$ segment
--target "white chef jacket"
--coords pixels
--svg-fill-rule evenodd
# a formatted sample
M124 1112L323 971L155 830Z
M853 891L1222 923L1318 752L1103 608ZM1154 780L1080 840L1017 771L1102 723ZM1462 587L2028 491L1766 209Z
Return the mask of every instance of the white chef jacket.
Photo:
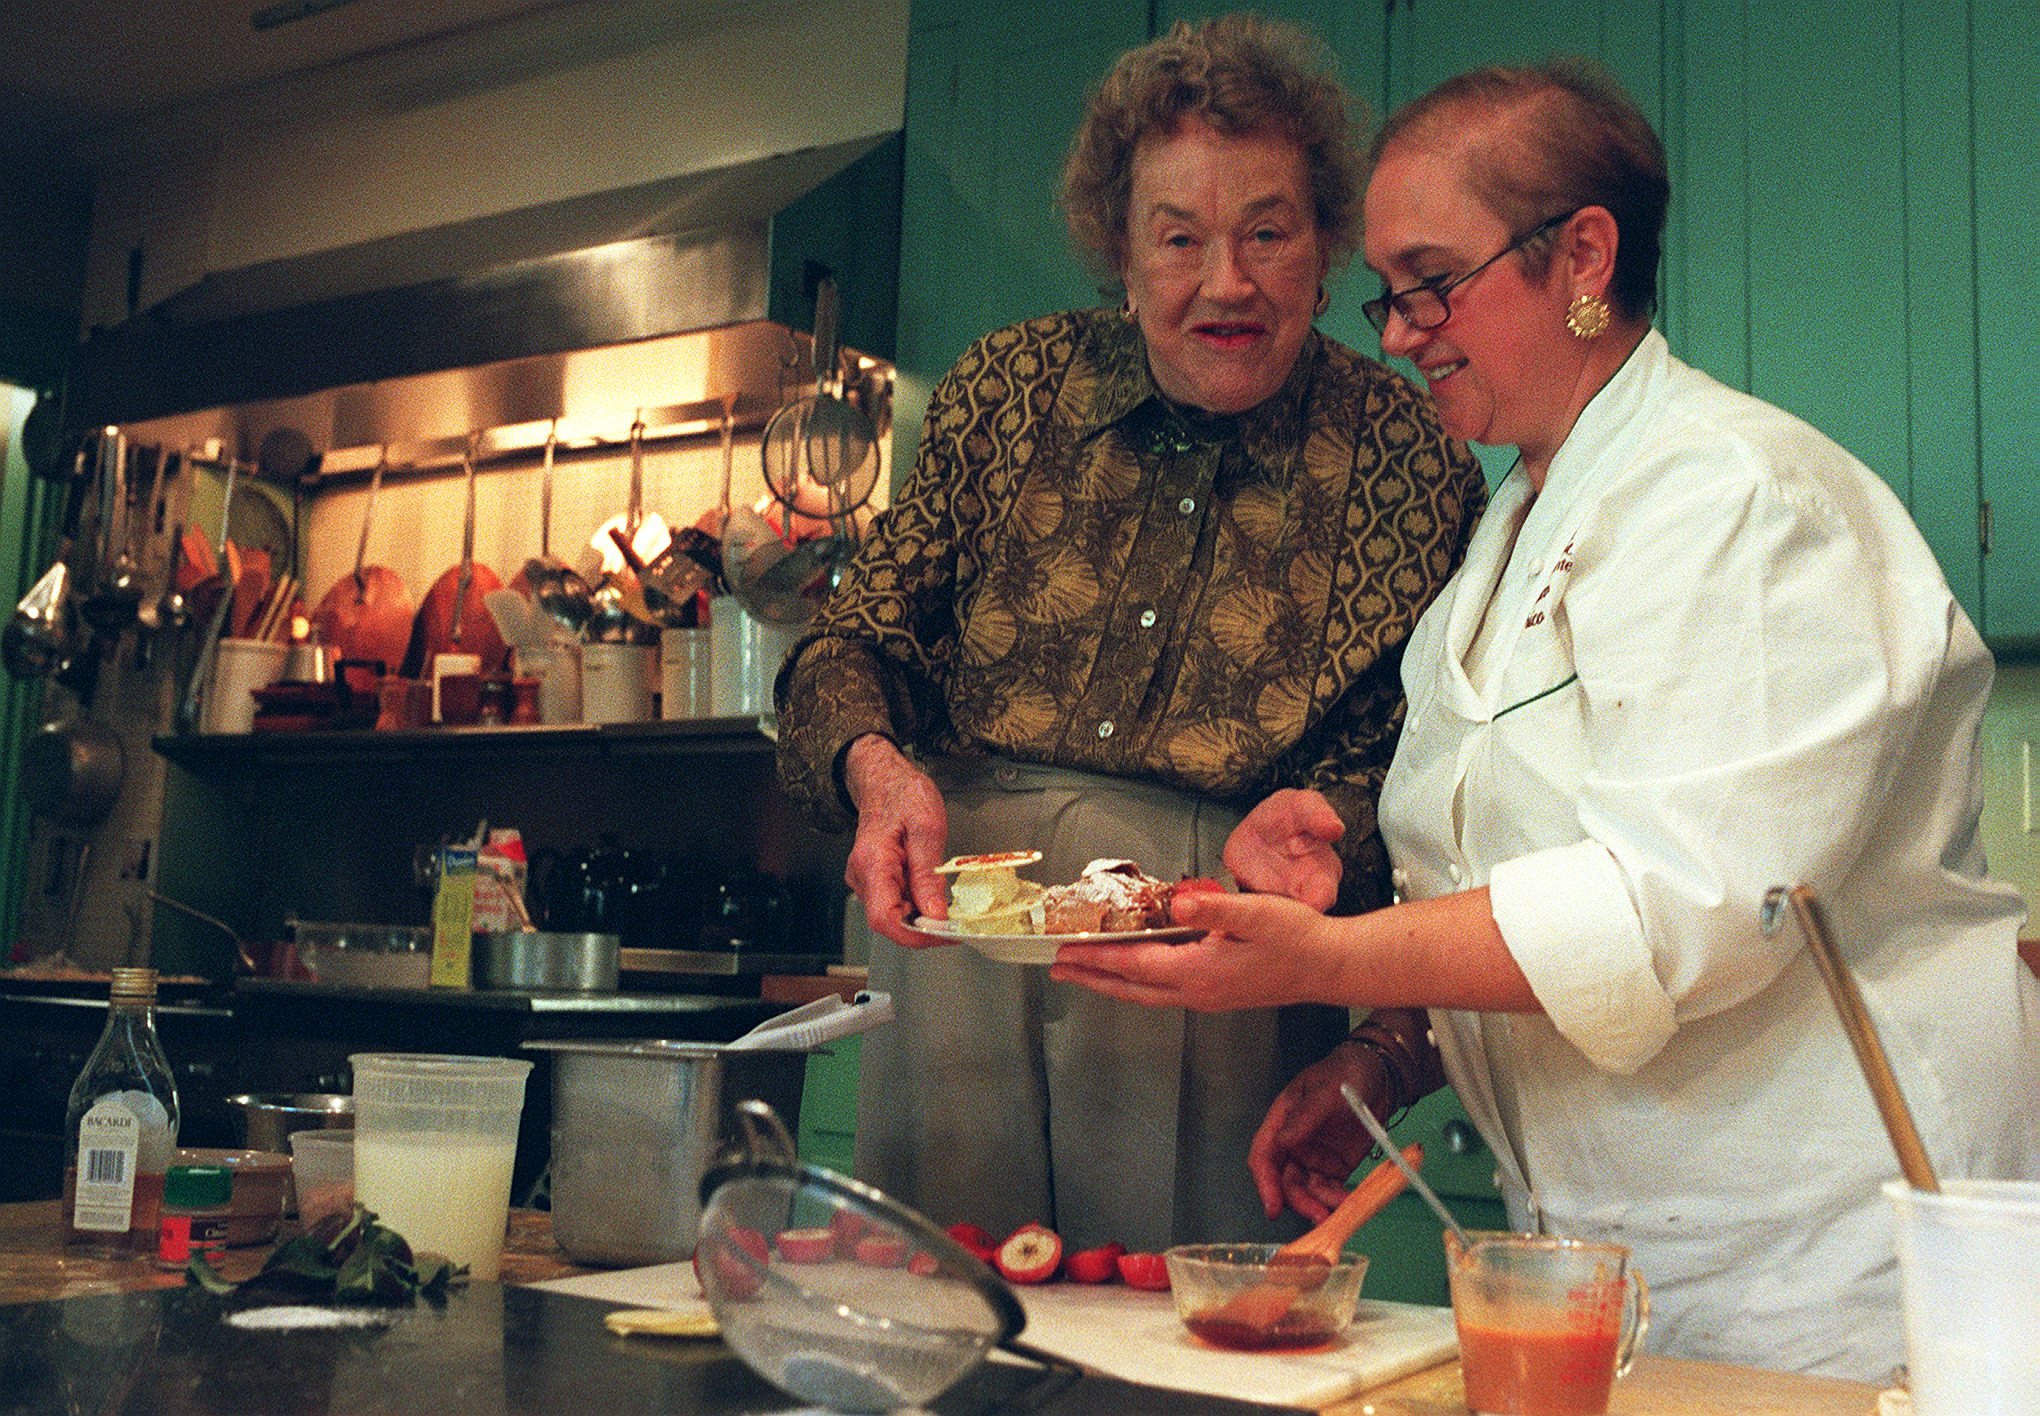
M2014 952L2024 908L2016 889L1985 879L1976 742L1993 664L1902 506L1874 474L1810 426L1681 364L1654 330L1582 414L1535 497L1520 467L1502 484L1458 574L1420 621L1405 656L1408 720L1379 811L1404 899L1488 885L1499 930L1543 1006L1543 1014L1431 1013L1449 1077L1495 1152L1513 1223L1629 1244L1654 1291L1650 1351L1881 1380L1904 1358L1892 1224L1877 1186L1898 1169L1861 1074L1792 917L1767 937L1758 919L1769 886L1810 883L1860 984L1931 1158L1943 1176L2040 1177L2040 989ZM1464 659L1491 601L1498 634L1477 691Z

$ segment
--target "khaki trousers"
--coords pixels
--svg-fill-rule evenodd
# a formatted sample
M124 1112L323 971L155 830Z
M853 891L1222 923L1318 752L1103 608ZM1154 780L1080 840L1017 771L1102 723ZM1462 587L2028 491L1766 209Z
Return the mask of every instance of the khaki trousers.
M1045 968L996 963L961 945L908 950L871 935L871 987L892 993L896 1021L865 1036L862 1046L856 1173L944 1226L970 1220L1001 1236L1028 1220L1050 1224L1073 1250L1117 1239L1140 1251L1182 1242L1283 1238L1298 1231L1292 1217L1265 1219L1246 1167L1247 1147L1272 1098L1295 1073L1334 1047L1347 1031L1346 1010L1314 1006L1208 1014L1122 1004L1074 986L1050 983ZM1087 862L1101 856L1128 857L1159 878L1222 874L1221 851L1239 813L1154 784L994 759L947 759L928 767L948 802L951 854L1040 848L1045 858L1025 875L1050 884L1073 880ZM853 902L852 928L867 929Z

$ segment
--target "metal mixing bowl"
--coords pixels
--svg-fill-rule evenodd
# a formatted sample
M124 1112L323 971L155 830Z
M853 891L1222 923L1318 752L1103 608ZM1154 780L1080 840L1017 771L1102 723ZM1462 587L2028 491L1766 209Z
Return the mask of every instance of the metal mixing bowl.
M349 1128L353 1126L353 1096L346 1094L322 1093L272 1093L268 1094L242 1094L226 1097L226 1102L240 1117L244 1145L253 1150L289 1154L288 1135L306 1129Z

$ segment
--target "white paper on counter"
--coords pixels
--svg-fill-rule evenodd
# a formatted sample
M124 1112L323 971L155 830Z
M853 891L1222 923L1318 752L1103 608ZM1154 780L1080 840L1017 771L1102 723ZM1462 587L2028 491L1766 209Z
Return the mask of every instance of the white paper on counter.
M682 1261L634 1268L618 1269L535 1283L528 1286L551 1292L609 1302L633 1308L660 1309L685 1312L710 1311L691 1263Z
M1063 1283L1016 1289L1029 1318L1020 1340L1087 1369L1139 1384L1217 1396L1301 1406L1319 1406L1370 1389L1448 1359L1458 1350L1451 1309L1363 1299L1339 1346L1323 1351L1276 1353L1227 1352L1198 1342L1182 1324L1170 1295L1110 1285L1090 1286Z

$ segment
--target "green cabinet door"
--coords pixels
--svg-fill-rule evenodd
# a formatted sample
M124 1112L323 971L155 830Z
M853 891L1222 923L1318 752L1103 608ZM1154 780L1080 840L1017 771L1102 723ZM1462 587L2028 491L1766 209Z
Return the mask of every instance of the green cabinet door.
M2040 136L2040 7L2031 0L1973 0L1973 106L1976 273L1977 438L1981 456L1983 491L1994 513L1994 546L1985 563L1984 628L2000 642L2040 647L2040 223L2040 160L2034 148Z
M1073 255L1057 203L1061 165L1087 94L1118 54L1147 38L1147 8L1129 1L1048 0L1020 7L916 3L909 36L902 213L896 462L910 459L929 390L972 340L1011 321L1098 302L1098 288Z
M1701 369L1799 415L1833 437L1909 496L1906 303L1903 297L1906 248L1903 49L1870 4L1840 24L1829 0L1781 0L1759 7L1733 0L1693 0L1685 9L1682 176L1673 201L1682 216L1685 265L1696 277L1686 306L1688 355Z
M1956 594L1978 627L1987 629L1979 517L1979 471L1976 422L1977 324L1976 248L1979 231L1972 200L1970 37L1961 6L1942 0L1901 0L1894 10L1902 39L1905 251L1902 271L1862 277L1862 299L1903 299L1907 325L1906 381L1910 468L1908 506Z

